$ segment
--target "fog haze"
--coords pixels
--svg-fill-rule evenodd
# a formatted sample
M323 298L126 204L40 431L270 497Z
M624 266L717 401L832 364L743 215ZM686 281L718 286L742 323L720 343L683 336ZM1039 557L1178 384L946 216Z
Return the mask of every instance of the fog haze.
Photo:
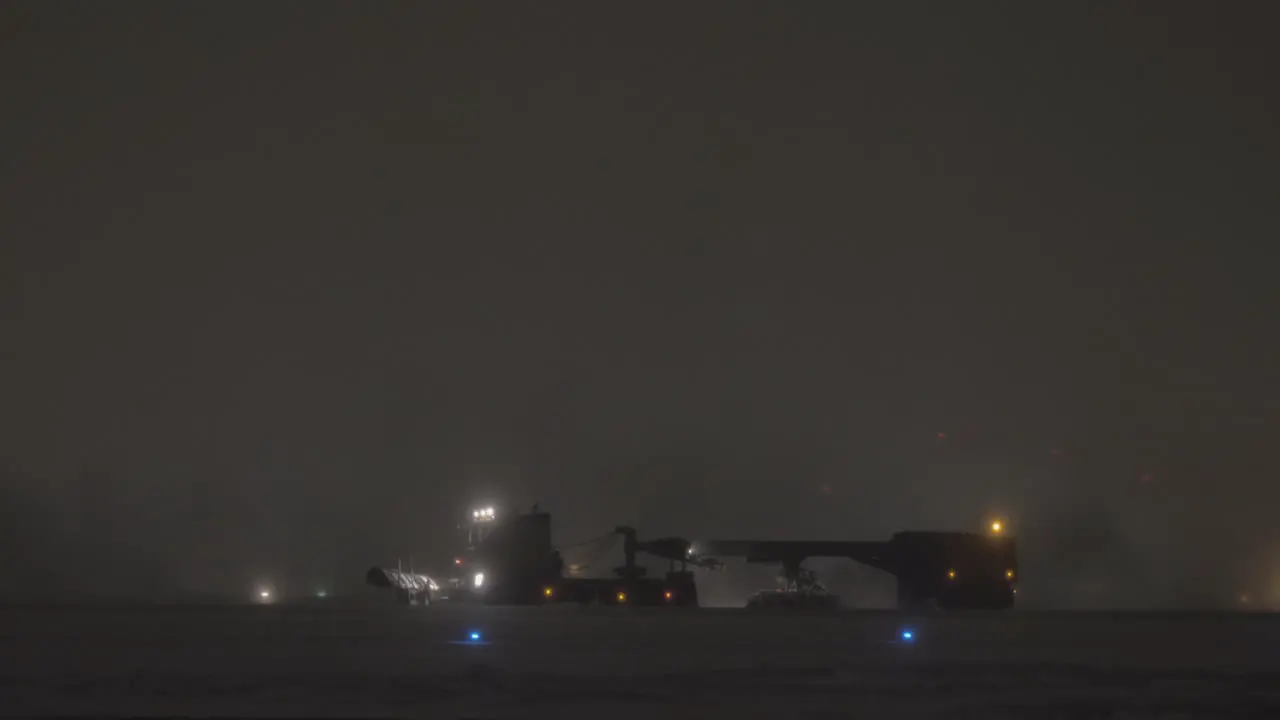
M7 597L243 595L258 583L357 590L368 565L441 556L472 502L552 510L558 543L596 536L625 521L648 535L877 539L904 528L976 530L998 515L1019 535L1025 603L1059 607L1232 606L1242 594L1280 606L1277 332L1276 103L1273 42L1249 6L948 4L602 7L590 5L77 5L16 2L0 8L0 74L12 109L0 127L0 529Z

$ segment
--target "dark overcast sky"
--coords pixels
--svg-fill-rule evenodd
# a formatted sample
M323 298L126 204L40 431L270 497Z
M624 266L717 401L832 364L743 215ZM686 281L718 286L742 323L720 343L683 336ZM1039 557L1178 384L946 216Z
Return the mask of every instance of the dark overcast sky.
M76 566L99 588L147 587L236 592L256 581L357 583L368 564L438 550L467 504L477 497L553 510L560 540L591 536L628 521L650 534L875 538L903 528L972 529L994 512L1009 517L1023 538L1024 576L1055 603L1192 603L1252 590L1280 598L1278 313L1277 98L1266 4L1049 3L451 3L4 3L0 10L0 148L0 422L5 558L23 588L58 586Z

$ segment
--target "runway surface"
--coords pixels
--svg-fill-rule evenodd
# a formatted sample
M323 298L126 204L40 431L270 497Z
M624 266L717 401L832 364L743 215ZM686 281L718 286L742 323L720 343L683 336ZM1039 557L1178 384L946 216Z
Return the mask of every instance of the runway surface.
M1265 614L1012 613L917 617L888 613L759 617L742 611L554 607L534 608L250 606L206 607L0 608L0 715L309 716L470 718L541 717L555 718L926 717L1037 718L1280 717L1280 616Z

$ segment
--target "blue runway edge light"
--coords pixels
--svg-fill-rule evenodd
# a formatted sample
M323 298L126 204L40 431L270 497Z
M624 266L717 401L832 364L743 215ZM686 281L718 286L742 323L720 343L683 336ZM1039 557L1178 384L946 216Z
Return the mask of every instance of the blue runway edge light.
M447 641L449 644L461 646L487 646L491 644L484 639L483 631L477 630L467 630L460 638Z
M913 640L915 636L914 631L908 629L901 631L901 639L908 642Z

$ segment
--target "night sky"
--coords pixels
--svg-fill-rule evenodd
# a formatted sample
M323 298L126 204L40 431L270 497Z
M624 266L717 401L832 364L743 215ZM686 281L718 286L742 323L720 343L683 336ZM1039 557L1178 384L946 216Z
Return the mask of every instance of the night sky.
M166 596L184 593L246 594L256 582L357 589L368 565L441 554L473 501L553 511L557 541L572 542L629 522L646 535L877 539L904 528L980 530L988 517L1004 516L1020 537L1024 584L1042 605L1184 606L1234 603L1242 591L1280 606L1280 252L1277 54L1266 3L1042 3L3 3L0 13L0 465L0 595Z

